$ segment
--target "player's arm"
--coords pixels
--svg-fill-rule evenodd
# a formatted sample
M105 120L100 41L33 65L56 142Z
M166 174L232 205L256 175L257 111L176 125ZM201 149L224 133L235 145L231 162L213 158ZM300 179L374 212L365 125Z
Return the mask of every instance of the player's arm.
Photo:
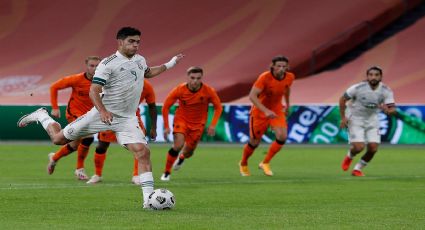
M214 108L214 112L213 117L209 126L207 130L207 135L211 136L215 136L215 128L217 124L223 110L222 107L221 102L217 94L214 90L212 90L211 95L211 103L213 104Z
M384 104L380 105L381 110L386 114L389 115L396 115L397 113L394 98L393 93L394 92L390 91L385 94Z
M170 134L169 119L168 121L169 110L174 103L175 103L178 98L177 93L177 88L174 88L166 98L163 105L162 111L164 126L164 138L167 142L168 140L168 135Z
M105 123L110 125L112 123L113 117L111 112L107 111L103 103L100 95L102 92L102 88L103 86L96 83L92 82L90 89L89 95L91 100L96 108L99 112L100 113L101 121Z
M288 116L290 105L290 87L288 87L284 94L285 104L286 105L285 112L286 114L284 115Z
M267 118L274 118L278 116L272 111L267 108L259 101L258 97L262 90L254 86L251 90L249 94L249 98L252 103L265 114Z
M340 128L346 128L348 123L348 120L345 115L346 107L346 102L352 98L346 93L344 93L344 95L340 97L339 102L339 109L341 121L340 124Z
M72 78L68 77L64 77L53 83L50 87L50 99L52 108L51 115L55 117L60 118L60 112L58 104L58 91L63 89L68 88L72 86Z
M153 140L155 140L157 135L156 130L157 126L157 116L156 103L149 103L148 106L149 114L151 122L150 133L150 138Z
M183 54L179 54L175 56L170 60L170 61L159 66L150 67L145 73L145 77L147 78L151 78L156 76L173 67L185 56Z

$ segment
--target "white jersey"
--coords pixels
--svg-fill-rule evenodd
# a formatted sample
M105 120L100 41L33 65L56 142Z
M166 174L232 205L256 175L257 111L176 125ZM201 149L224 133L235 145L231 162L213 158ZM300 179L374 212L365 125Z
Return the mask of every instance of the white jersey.
M380 82L378 87L373 91L368 82L363 82L350 86L345 93L345 97L348 99L351 99L351 103L347 106L346 117L350 119L375 121L379 121L378 120L379 105L384 104L393 104L395 103L392 90L387 86Z
M117 51L114 55L104 59L102 61L96 69L92 82L103 86L103 92L102 101L106 109L115 115L123 117L131 117L135 116L139 103L144 81L144 74L149 70L145 58L137 54L130 59L127 58Z

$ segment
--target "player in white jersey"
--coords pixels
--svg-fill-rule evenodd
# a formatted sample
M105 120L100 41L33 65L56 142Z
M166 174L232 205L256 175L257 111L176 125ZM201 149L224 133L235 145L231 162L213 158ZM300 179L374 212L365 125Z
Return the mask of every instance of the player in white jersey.
M366 75L366 81L350 86L339 101L341 121L340 128L348 128L350 148L342 163L342 170L348 171L353 158L362 151L367 143L366 152L355 166L352 172L352 176L364 176L362 169L371 161L378 149L381 138L379 132L379 123L378 114L381 109L386 115L394 115L396 111L395 103L392 90L387 86L381 82L382 78L382 69L376 66L368 68Z
M118 142L132 152L134 156L139 162L140 179L143 196L143 207L148 209L147 204L148 196L153 192L154 186L150 156L150 151L147 145L144 134L139 126L136 112L143 87L144 77L149 78L153 77L175 66L183 56L180 54L174 57L168 62L162 65L149 68L146 63L145 59L137 53L140 43L140 31L131 27L123 27L117 32L118 51L113 55L103 60L96 70L90 89L90 97L93 102L94 106L91 110L61 130L60 124L54 121L48 114L43 107L30 114L21 117L18 123L18 127L24 127L29 124L35 122L40 122L49 135L54 144L61 145L88 135L107 130L111 130L115 132ZM54 167L55 163L51 158L48 166Z

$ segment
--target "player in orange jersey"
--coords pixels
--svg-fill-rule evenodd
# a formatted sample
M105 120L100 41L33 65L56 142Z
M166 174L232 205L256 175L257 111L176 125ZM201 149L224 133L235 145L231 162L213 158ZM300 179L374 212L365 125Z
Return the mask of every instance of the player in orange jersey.
M103 132L99 132L98 135L99 142L96 148L94 159L95 169L95 173L90 179L87 183L90 184L94 184L102 181L102 172L107 150L111 142L116 142L116 137L113 131L105 131ZM149 134L149 137L151 140L155 140L157 135L156 131L157 115L154 90L151 84L145 79L142 93L140 99L140 103L146 101L149 111L151 122L151 126ZM139 173L138 168L138 162L135 158L134 161L132 183L140 185ZM136 115L137 115L141 129L146 136L146 129L141 119L140 114L140 109L137 109Z
M178 100L179 104L174 116L173 133L174 142L172 148L169 149L167 156L164 174L160 178L164 181L169 181L172 167L176 170L180 168L185 159L192 156L205 129L205 123L207 122L208 108L209 103L212 103L214 107L214 114L211 123L207 129L207 133L210 137L215 135L215 127L222 112L222 107L218 96L214 89L202 82L203 73L203 69L199 67L190 67L187 71L188 78L186 83L182 83L171 91L165 100L162 111L164 122L164 137L167 141L170 131L168 117L170 107ZM176 160L179 155L179 159Z
M269 162L273 157L283 146L287 138L287 126L286 117L290 104L290 87L295 78L294 74L287 71L289 67L289 62L287 58L283 56L278 56L272 59L270 70L261 74L254 84L249 94L249 98L253 104L250 115L250 121L249 125L250 131L250 141L244 146L242 158L240 162L240 172L242 176L250 176L250 172L248 166L248 159L253 153L260 143L262 135L264 134L269 126L274 132L276 139L271 145L263 161L259 163L259 168L263 170L265 175L269 176L273 175ZM284 97L286 106L281 105Z
M101 61L100 57L94 56L90 56L85 59L86 68L86 72L81 73L64 77L60 79L51 85L50 90L52 110L51 115L58 118L60 117L60 112L57 100L59 90L68 88L72 88L72 92L68 104L66 111L66 118L69 123L72 122L82 115L88 112L93 106L93 104L89 96L89 93L92 79L96 68ZM75 176L80 180L87 180L88 178L84 170L84 161L89 151L89 147L94 140L93 136L89 136L71 142L63 146L55 153L49 153L49 163L47 168L48 174L52 174L54 171L56 163L59 159L77 150L78 155Z

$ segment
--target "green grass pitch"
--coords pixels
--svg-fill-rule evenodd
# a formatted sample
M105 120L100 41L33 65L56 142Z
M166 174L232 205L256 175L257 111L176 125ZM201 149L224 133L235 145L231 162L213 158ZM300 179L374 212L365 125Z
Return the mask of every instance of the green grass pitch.
M224 229L422 229L425 225L425 179L424 170L425 148L421 146L412 147L402 146L381 146L374 160L365 170L366 178L355 178L340 169L340 164L348 146L286 146L274 158L271 165L275 176L266 178L257 167L266 150L265 143L256 151L250 161L251 177L240 177L237 164L242 150L242 145L200 145L193 158L187 160L180 171L173 173L170 182L165 183L159 180L164 166L165 154L170 145L151 145L155 188L166 187L176 195L176 208L169 211L146 211L141 208L141 193L139 187L131 184L132 155L120 146L113 145L107 155L102 184L88 185L73 178L76 153L60 160L53 175L46 174L47 154L58 147L47 144L24 144L2 143L0 147L0 229ZM93 145L86 161L86 170L92 176L93 170Z

